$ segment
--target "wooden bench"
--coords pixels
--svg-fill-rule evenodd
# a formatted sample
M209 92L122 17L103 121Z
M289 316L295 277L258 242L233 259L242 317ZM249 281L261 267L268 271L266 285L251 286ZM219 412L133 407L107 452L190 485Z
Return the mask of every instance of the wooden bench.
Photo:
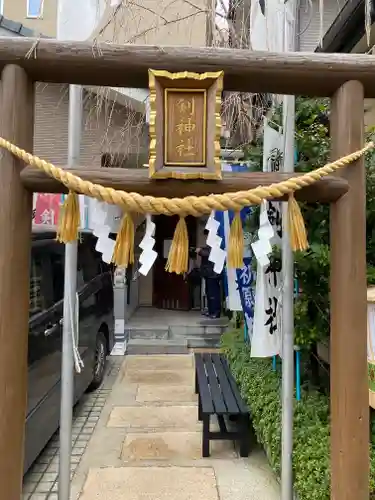
M210 454L209 444L210 440L231 440L240 442L240 457L248 457L250 448L250 441L252 437L252 428L249 409L240 394L235 381L230 371L225 357L219 354L201 354L195 353L195 391L198 395L199 400L198 411L198 419L203 422L202 456L207 458ZM218 420L219 430L214 432L210 431L210 419L211 415L216 415ZM228 431L224 416L235 423L237 427L237 431Z

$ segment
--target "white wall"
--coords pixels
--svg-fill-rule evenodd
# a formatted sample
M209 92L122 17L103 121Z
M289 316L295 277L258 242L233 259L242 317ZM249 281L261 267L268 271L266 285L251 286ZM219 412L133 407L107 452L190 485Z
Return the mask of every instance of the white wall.
M106 6L105 0L59 0L58 5L57 30L57 38L61 40L85 40L89 39L100 21Z

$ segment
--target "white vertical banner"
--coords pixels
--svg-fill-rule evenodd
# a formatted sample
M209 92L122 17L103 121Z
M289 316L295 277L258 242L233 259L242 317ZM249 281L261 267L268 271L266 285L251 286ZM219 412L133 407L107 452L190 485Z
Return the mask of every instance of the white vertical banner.
M278 318L277 298L275 296L274 290L269 286L264 266L258 265L257 270L255 304L253 326L253 331L251 341L251 357L270 357L279 354L281 342Z
M227 296L226 300L227 308L231 311L242 311L242 307L241 300L236 280L237 274L235 269L226 266L227 290ZM229 245L230 223L229 214L228 210L223 213L224 228L224 232L225 248L227 249Z
M251 2L250 21L250 38L252 50L261 51L280 52L284 51L284 36L285 2L282 0L265 0L262 2L256 0Z
M250 19L250 39L252 50L259 51L280 52L284 51L286 37L290 33L289 24L285 21L290 17L288 13L290 12L289 3L282 0L255 0L251 2ZM279 104L282 100L281 96L273 95L272 97L274 104Z
M274 245L280 246L282 234L281 221L281 207L279 202L267 202L262 205L260 219L259 240L252 246L258 261L253 330L251 345L251 357L270 357L281 353L281 291L282 287L281 278L281 263L269 260L268 256L271 252ZM282 134L269 126L265 118L264 125L263 171L278 171L282 165L283 159L284 139Z
M263 171L268 172L278 172L282 170L284 155L284 135L270 126L269 126L267 118L264 118L264 130L263 153ZM274 237L270 244L274 245L281 246L282 232L281 209L281 202L269 201L267 204L267 213L271 224L275 230Z

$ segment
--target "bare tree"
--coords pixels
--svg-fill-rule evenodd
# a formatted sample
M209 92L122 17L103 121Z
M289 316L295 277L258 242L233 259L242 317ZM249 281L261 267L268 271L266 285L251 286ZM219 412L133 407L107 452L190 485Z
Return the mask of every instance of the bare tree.
M98 52L102 41L117 43L145 43L158 44L204 45L237 48L251 51L250 38L250 14L251 0L119 0L117 5L108 10L94 37ZM223 147L240 148L253 140L268 101L262 95L247 93L232 92L224 94L222 110L223 130ZM129 126L128 130L134 130L134 126Z

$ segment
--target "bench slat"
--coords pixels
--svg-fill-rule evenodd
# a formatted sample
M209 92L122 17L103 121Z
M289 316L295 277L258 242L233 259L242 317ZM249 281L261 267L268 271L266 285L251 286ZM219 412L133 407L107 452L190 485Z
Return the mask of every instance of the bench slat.
M214 407L205 369L202 355L195 353L195 365L198 381L199 390L201 402L202 410L203 413L212 414L215 412Z
M204 362L207 373L209 386L211 393L215 409L215 413L220 414L227 414L228 410L223 397L214 369L211 358L209 354L204 354L203 357Z
M220 355L220 360L222 364L233 392L233 394L236 400L241 413L249 413L249 409L243 399L238 389L237 385L229 368L229 366L225 357Z
M215 369L224 398L227 407L230 414L237 414L241 412L231 386L229 382L228 377L224 370L223 366L221 362L221 356L217 354L211 354L211 359L215 368Z

